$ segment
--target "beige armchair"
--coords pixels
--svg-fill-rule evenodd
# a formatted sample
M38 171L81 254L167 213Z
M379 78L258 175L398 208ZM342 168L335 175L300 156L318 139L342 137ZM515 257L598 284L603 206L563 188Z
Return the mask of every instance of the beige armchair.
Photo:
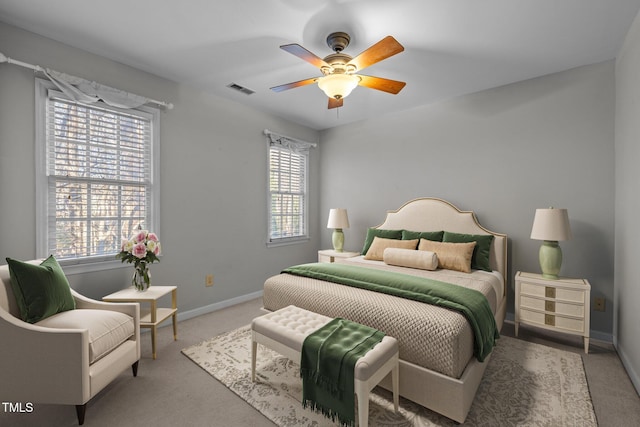
M2 340L0 355L0 402L28 403L67 404L75 405L79 424L83 424L87 402L131 365L134 377L136 376L140 352L139 304L135 303L106 303L89 299L71 290L77 309L59 313L33 324L21 320L20 311L13 292L8 265L0 265L0 336ZM40 260L27 263L39 264Z

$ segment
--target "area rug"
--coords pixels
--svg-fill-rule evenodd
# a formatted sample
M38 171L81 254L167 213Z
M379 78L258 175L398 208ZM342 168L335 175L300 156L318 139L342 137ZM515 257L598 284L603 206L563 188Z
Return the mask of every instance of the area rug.
M498 341L464 426L597 426L596 420L580 355L508 337L501 337ZM260 345L258 349L256 382L251 382L251 333L248 325L182 350L183 354L279 426L333 426L330 420L301 406L302 383L298 373L299 365ZM400 398L400 410L394 414L391 393L377 386L371 394L369 423L371 427L454 426L458 424L406 399Z

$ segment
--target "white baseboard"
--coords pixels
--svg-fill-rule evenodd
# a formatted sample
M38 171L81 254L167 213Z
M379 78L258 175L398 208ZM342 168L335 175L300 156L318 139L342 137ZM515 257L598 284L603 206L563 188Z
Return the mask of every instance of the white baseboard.
M640 394L640 375L635 371L634 367L629 358L626 354L623 348L618 347L616 342L614 345L622 363L633 385L638 393Z
M194 309L184 312L178 312L178 321L186 320L195 317L206 314L232 306L241 303L255 299L263 296L263 291L259 291L252 293L233 298L223 301ZM591 330L590 333L590 338L608 343L613 343L613 336L612 334ZM514 323L514 313L506 313L505 322ZM638 385L639 383L634 383L639 390ZM635 380L638 380L637 375Z
M263 290L244 295L208 305L187 311L182 312L178 310L178 321L182 321L223 309L231 306L262 297Z
M183 312L178 309L177 320L178 322L216 311L238 304L258 298L262 297L264 291L258 291L253 293L244 295L202 307ZM162 328L171 325L171 322L165 321L158 327ZM139 332L144 333L148 333L152 330L146 327Z
M598 331L592 330L590 330L590 338L612 344L613 342L613 335L610 333L606 333Z

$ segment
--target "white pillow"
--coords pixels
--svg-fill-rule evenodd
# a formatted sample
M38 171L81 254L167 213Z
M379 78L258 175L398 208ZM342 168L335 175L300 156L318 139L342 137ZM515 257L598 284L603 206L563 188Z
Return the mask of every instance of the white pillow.
M428 270L435 270L438 266L438 259L435 252L396 248L385 248L383 255L383 260L386 264L412 268Z

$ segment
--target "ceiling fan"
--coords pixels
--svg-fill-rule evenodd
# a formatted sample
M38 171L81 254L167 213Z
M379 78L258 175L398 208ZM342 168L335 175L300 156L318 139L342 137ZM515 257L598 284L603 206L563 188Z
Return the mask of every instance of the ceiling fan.
M335 52L322 59L298 44L287 44L279 47L319 68L324 76L311 78L299 81L272 87L271 90L278 92L315 83L324 91L329 98L328 109L334 108L343 106L343 100L358 85L394 94L398 93L407 83L383 78L356 74L363 69L403 51L404 47L392 36L387 36L355 57L343 53L343 50L350 44L350 36L344 32L333 32L327 38L327 44Z

